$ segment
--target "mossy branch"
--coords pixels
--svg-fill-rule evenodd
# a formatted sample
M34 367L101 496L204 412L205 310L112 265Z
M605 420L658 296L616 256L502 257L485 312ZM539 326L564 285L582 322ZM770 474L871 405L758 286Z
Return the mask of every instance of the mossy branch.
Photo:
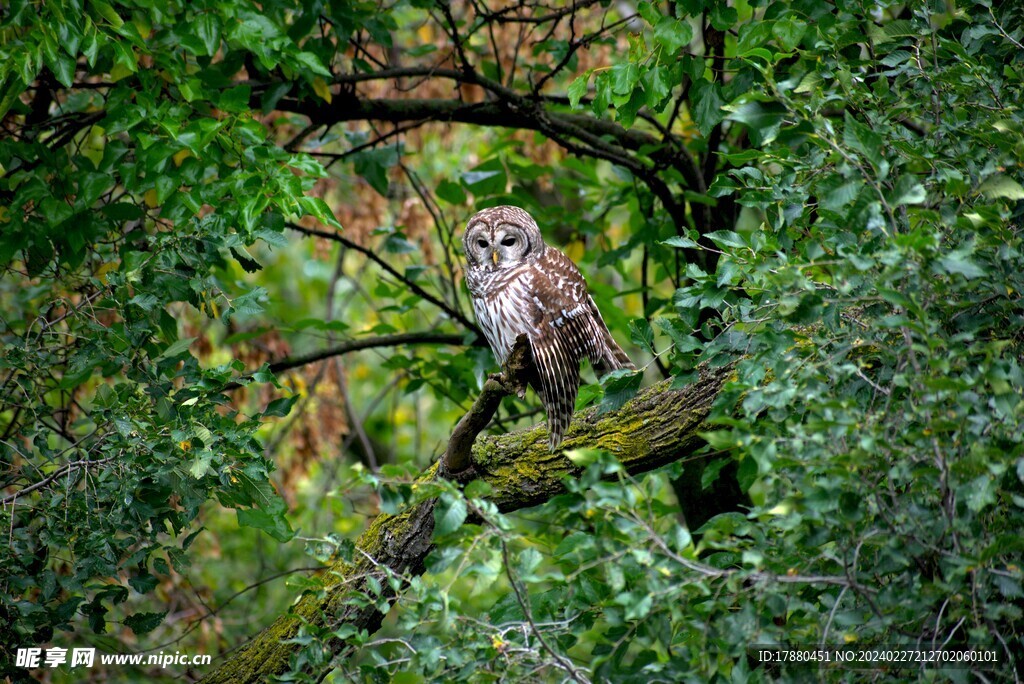
M287 613L225 660L221 666L201 681L209 683L220 682L240 683L262 681L289 668L289 657L303 646L293 640L304 622L333 632L344 625L372 633L378 629L385 614L378 610L383 601L393 602L397 594L388 577L423 574L425 559L432 548L434 499L414 505L398 515L379 514L357 541L352 562L338 562L323 574L324 591L306 595ZM692 455L704 443L698 434L708 427L704 424L713 402L732 373L732 368L702 369L696 382L682 389L671 390L668 380L646 389L616 411L600 415L593 408L576 414L561 447L566 450L586 447L605 450L615 455L630 474L639 474ZM493 489L490 499L504 512L537 505L564 491L564 478L579 475L580 469L561 453L549 452L546 427L538 426L529 430L479 439L470 452L474 476L487 481ZM351 600L361 592L370 596L370 577L383 590L375 603ZM428 482L438 477L437 464L420 475L420 481ZM345 644L339 639L333 648L340 649Z
M533 367L531 349L526 333L518 335L501 374L489 377L472 407L457 424L450 438L447 448L440 461L439 475L464 481L476 474L472 471L468 472L472 464L471 452L477 436L487 427L504 397L513 394L524 397Z

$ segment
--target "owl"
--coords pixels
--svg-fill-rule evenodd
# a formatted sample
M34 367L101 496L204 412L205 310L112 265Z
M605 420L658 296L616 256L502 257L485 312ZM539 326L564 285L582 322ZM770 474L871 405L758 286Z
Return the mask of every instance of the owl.
M541 399L547 415L550 450L557 449L571 420L580 383L580 361L586 357L599 375L621 368L635 369L634 365L612 337L576 265L559 250L544 243L538 225L526 211L514 206L500 206L480 211L469 220L462 240L468 265L466 280L477 320L499 365L504 364L518 336L525 333L529 341L535 373L529 382Z

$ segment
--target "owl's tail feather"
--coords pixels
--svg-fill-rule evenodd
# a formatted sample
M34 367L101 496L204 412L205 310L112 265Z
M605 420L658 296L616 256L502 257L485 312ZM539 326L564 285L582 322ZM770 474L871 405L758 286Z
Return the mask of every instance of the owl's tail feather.
M613 338L592 297L589 300L591 316L591 328L594 333L593 337L599 340L600 344L595 355L591 351L590 362L599 378L614 370L623 369L635 370L636 366Z
M547 424L549 431L549 450L553 453L558 449L570 424L574 412L579 383L579 360L575 365L561 366L562 374L540 373L536 384L531 383L541 399L547 418ZM549 356L546 351L539 350L540 362L549 361Z
M552 454L557 451L571 422L573 406L563 407L560 413L556 414L550 408L546 406L548 413L547 423L549 431L549 450Z
M591 363L598 377L601 377L614 370L623 369L635 370L636 366L614 339L605 324L601 320L598 326L600 330L600 338L603 343L596 358L591 357Z
M547 392L539 392L548 417L549 437L549 450L554 453L559 447L570 424L573 415L579 383L578 361L574 364L570 364L568 382L558 391L551 389ZM600 338L603 342L603 346L598 357L590 359L592 366L599 377L618 369L628 369L635 370L635 365L613 338L601 320L602 331Z
M635 370L636 366L612 337L609 331L605 328L604 333L605 350L603 355L593 366L597 375L600 377L614 370L623 369Z

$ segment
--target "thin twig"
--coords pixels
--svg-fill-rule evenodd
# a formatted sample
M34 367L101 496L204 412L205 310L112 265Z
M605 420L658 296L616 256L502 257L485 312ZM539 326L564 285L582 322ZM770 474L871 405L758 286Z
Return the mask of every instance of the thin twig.
M369 249L352 241L337 233L308 228L292 223L287 223L288 228L307 235L320 237L340 243L353 250L362 254L370 259L409 288L415 294L438 307L452 318L456 320L468 330L476 335L482 344L483 337L477 325L470 320L466 316L451 305L425 290L419 285L398 272L396 268L384 260Z
M524 591L520 586L511 569L511 560L507 543L504 539L499 536L502 551L503 563L506 575L531 631L538 640L543 648L553 657L556 665L567 673L572 680L581 684L589 684L589 678L579 671L570 660L555 650L547 641L533 619L528 597L524 595Z
M103 465L117 459L118 455L113 455L102 459L92 460L82 460L70 462L66 464L45 478L14 493L0 499L0 505L5 505L14 501L19 497L46 486L65 474L70 475L71 472L79 468L85 468Z

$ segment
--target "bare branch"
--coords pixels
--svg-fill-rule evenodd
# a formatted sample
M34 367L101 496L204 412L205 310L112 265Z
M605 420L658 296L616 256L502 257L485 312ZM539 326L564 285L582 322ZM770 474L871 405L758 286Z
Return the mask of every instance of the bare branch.
M435 305L468 330L476 335L479 340L478 344L482 344L483 336L476 324L456 308L423 289L420 285L407 278L394 267L369 249L358 244L338 233L325 231L303 227L297 224L289 223L287 227L303 234L320 237L342 244L349 248L362 254L373 261L423 299Z
M356 351L373 348L386 347L414 344L434 344L460 346L465 344L465 336L451 333L423 332L411 332L348 340L323 350L278 361L270 364L269 368L272 372L277 373Z
M86 468L100 466L116 460L117 456L113 455L102 459L73 461L64 465L43 479L7 496L0 499L0 505L15 504L18 498L38 489L45 487L64 475L68 475L75 470L82 468Z

